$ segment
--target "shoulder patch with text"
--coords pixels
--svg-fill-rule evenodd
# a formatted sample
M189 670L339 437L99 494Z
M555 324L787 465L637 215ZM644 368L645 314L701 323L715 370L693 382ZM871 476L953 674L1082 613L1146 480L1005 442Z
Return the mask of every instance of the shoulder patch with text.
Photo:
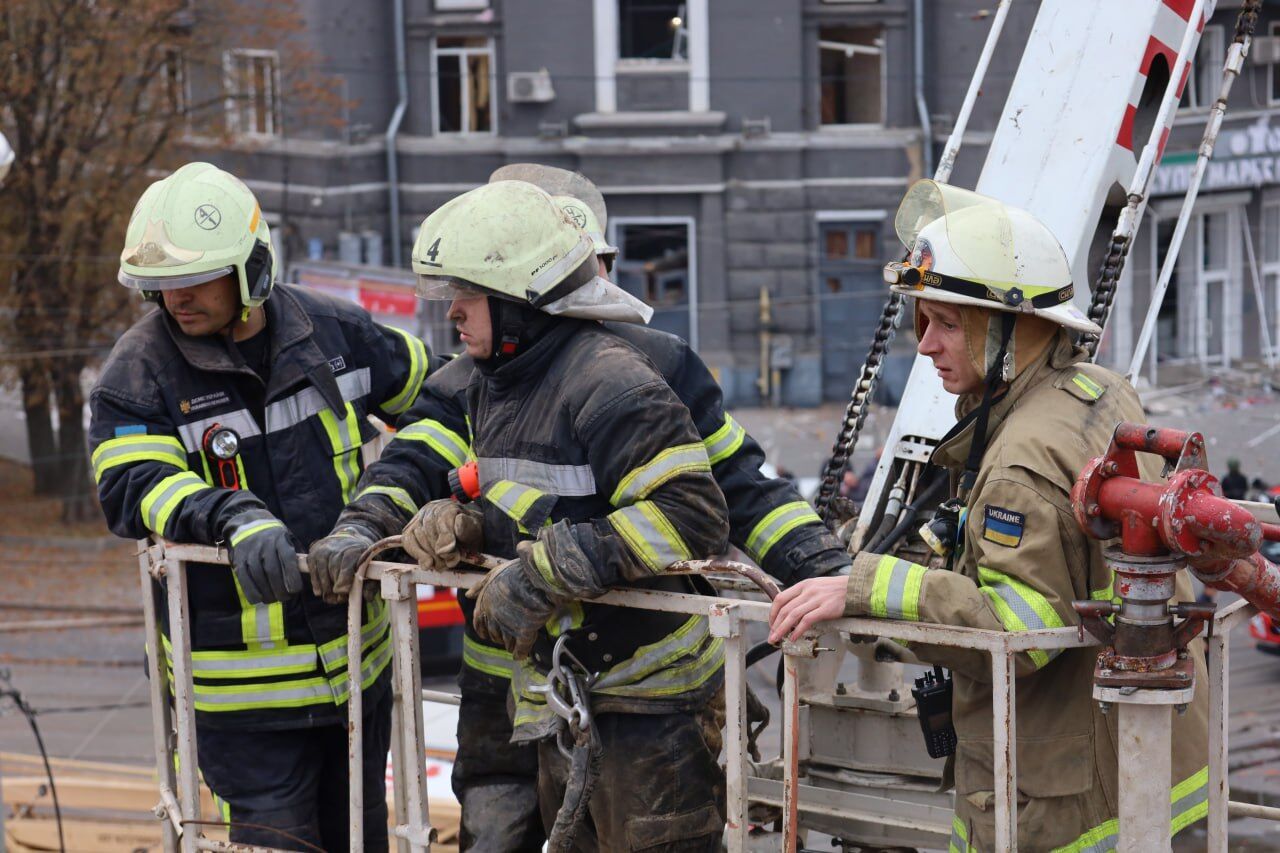
M1017 547L1020 543L1024 532L1025 520L1024 514L993 505L986 505L983 522L983 539L1010 547Z

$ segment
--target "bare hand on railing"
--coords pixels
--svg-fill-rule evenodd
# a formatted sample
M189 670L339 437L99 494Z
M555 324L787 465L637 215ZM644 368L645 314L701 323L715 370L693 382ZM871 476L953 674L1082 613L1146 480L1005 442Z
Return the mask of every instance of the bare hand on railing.
M807 579L783 591L774 600L771 610L769 643L777 644L786 638L796 642L817 623L840 618L844 615L848 577L843 575Z

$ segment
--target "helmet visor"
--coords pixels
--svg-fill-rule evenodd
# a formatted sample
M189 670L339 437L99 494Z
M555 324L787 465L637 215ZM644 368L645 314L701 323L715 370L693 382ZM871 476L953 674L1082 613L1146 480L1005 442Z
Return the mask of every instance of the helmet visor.
M932 269L935 252L951 254L971 272L965 278L1003 290L1010 288L1019 280L1018 267L1030 247L1018 247L1009 209L999 201L974 192L929 180L922 180L912 185L900 205L895 218L895 229L900 239L911 253L910 264L925 270Z
M456 277L421 274L417 276L416 293L419 298L431 301L451 301L455 299L471 299L484 296L493 296L511 301L518 301L503 294L488 290L465 280Z
M163 291L181 289L205 283L229 274L236 274L236 269L233 265L221 268L202 272L183 275L163 277L140 276L129 273L121 266L117 277L120 284L143 291Z

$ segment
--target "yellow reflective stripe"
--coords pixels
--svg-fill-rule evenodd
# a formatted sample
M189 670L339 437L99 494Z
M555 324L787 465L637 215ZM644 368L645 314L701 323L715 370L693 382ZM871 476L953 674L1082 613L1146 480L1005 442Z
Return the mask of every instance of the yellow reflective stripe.
M995 570L979 566L979 588L991 604L1006 631L1020 631L1064 627L1062 619L1043 595L1027 584ZM1037 668L1043 667L1062 651L1058 649L1048 651L1036 649L1026 652Z
M387 631L389 622L389 611L380 598L366 604L366 620L361 629L361 643L362 655L366 653L372 645L380 640ZM330 672L346 667L348 662L346 633L321 645L318 650L326 671Z
M183 500L196 493L212 488L197 475L187 470L165 478L160 481L145 494L141 502L140 511L144 525L153 532L161 536L165 536L169 521Z
M646 464L632 470L622 478L609 501L614 507L628 505L645 498L663 484L681 474L693 472L710 472L710 465L705 444L687 444L672 447L662 451Z
M361 691L368 689L391 662L393 649L390 635L387 635L377 647L362 659L361 674ZM335 693L334 697L336 702L345 703L349 697L349 682L346 672L329 678Z
M616 511L606 516L609 522L636 556L655 574L674 562L689 559L691 552L671 523L656 505L649 501L640 501L633 505Z
M95 480L99 484L104 473L111 468L143 461L151 461L172 465L182 470L188 470L185 448L176 437L161 435L137 434L123 436L105 441L93 452L91 459Z
M975 848L969 845L968 840L968 832L965 824L958 815L953 814L952 827L952 832L949 843L948 853L980 853Z
M320 420L331 443L334 455L333 461L341 492L341 499L344 504L349 503L351 491L359 478L359 468L357 455L360 448L359 427L354 408L350 403L346 403L342 419L335 416L331 409L322 409L319 413Z
M517 523L523 523L526 514L537 500L547 495L538 489L509 480L498 480L488 486L484 491L483 497L496 506Z
M279 603L251 605L245 596L238 577L232 571L231 576L241 610L240 615L242 641L251 648L274 649L274 644L284 640L283 605Z
M822 524L821 519L806 501L794 501L782 505L769 512L754 526L747 539L746 550L759 563L777 543L790 532L798 527L813 523Z
M283 523L273 518L269 518L252 521L236 528L230 537L230 543L233 547L239 545L246 539L265 530L279 528L284 529Z
M312 643L267 650L255 649L228 651L192 651L192 676L197 679L239 679L260 678L279 675L293 675L312 671L318 665L317 648ZM167 665L172 668L172 647L168 637L163 637Z
M357 500L366 495L381 495L387 498L393 503L410 514L415 514L419 508L407 491L399 487L372 485L361 490L354 496L353 501Z
M384 328L396 333L404 339L409 355L409 368L408 377L404 386L395 396L380 405L381 409L392 414L401 414L415 402L427 373L429 363L425 345L416 337L401 329L391 326L384 326Z
M550 636L557 637L568 631L581 627L585 621L585 612L580 601L572 600L558 608L556 612L545 624L545 628Z
M1105 391L1105 388L1095 382L1083 373L1078 373L1073 377L1072 382L1094 400L1100 398Z
M545 582L553 588L563 590L564 586L554 571L545 542L537 540L532 547L533 564Z
M424 442L453 467L459 467L464 464L470 452L469 445L460 435L446 427L438 421L431 419L424 419L399 430L392 440L412 440Z
M501 648L485 645L464 634L463 641L463 653L462 657L464 665L480 672L493 676L511 680L514 663L512 654Z
M1207 816L1208 804L1208 767L1206 766L1171 789L1171 834L1175 834L1203 817Z
M873 616L914 621L919 621L919 604L922 585L926 567L885 554L878 561L873 579L871 595L868 604L868 611Z
M745 429L738 424L730 415L725 414L725 424L704 441L709 459L709 464L714 465L732 456L742 445L746 435Z
M197 710L208 712L227 712L301 707L318 704L333 703L334 698L327 680L321 676L299 680L253 685L210 685L198 683L194 684L194 705Z

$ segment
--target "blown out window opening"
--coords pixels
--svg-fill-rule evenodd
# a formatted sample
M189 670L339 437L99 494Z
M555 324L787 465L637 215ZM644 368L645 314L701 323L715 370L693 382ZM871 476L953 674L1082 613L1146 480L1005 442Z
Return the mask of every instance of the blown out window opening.
M862 125L883 125L884 89L884 29L878 26L832 26L820 28L818 37L820 89L819 102L819 124L823 126Z
M434 114L435 134L490 134L495 132L496 120L494 97L495 72L493 41L484 37L462 36L458 37L439 37L433 41L433 70L435 83Z
M227 94L226 110L229 130L234 133L247 136L275 136L278 132L279 57L275 51L242 49L229 51L224 54L224 71Z

